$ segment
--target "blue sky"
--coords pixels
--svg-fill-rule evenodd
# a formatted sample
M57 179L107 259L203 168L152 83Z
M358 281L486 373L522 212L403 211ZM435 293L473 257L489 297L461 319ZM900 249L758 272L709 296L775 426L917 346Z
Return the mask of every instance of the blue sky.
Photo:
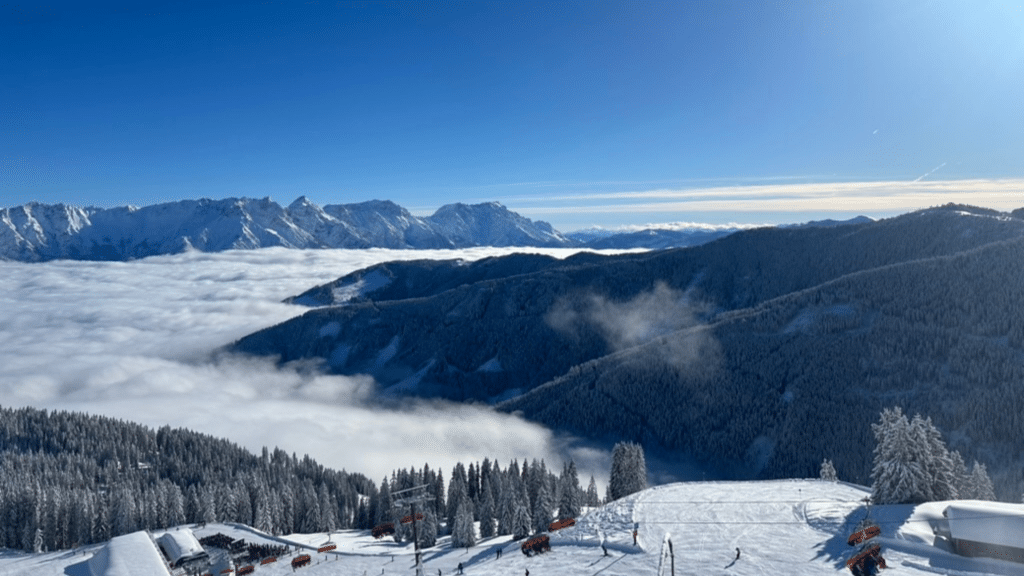
M387 198L422 214L448 202L500 201L511 208L567 231L593 224L609 225L674 221L767 223L865 214L881 216L953 201L1007 209L1024 205L1024 0L919 1L897 0L692 1L668 2L252 2L6 3L0 10L0 207L34 201L103 206L143 205L186 198L271 197L284 205L303 194L320 205Z

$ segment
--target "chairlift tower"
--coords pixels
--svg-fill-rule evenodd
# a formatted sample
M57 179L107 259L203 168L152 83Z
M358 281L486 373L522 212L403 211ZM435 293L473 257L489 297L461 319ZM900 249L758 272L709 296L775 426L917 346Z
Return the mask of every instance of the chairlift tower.
M427 493L426 489L430 487L429 483L397 491L392 493L394 506L399 507L409 506L411 510L415 556L416 576L424 576L418 537L418 528L416 518L416 505L434 500L434 498Z

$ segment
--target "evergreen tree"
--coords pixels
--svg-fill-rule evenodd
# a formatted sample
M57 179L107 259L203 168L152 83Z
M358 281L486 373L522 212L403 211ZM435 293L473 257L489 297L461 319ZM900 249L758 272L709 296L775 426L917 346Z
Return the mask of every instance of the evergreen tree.
M951 452L952 472L954 486L958 499L967 499L970 490L969 485L969 473L962 457L958 451Z
M98 542L105 541L112 538L109 500L106 495L100 495L97 499L93 521L91 542Z
M202 488L201 499L201 505L200 520L205 523L213 523L218 521L215 491L211 487Z
M996 497L994 491L993 485L988 475L986 466L978 461L974 461L968 483L969 499L995 501Z
M834 482L838 480L836 471L830 459L823 459L820 469L819 476L821 480Z
M325 483L321 483L318 489L317 498L320 505L321 517L321 521L320 530L332 532L338 528L338 505L336 500L330 493Z
M481 486L481 503L479 515L480 521L480 534L481 538L488 538L492 537L496 534L495 517L495 503L492 494L489 478L484 477Z
M379 491L379 505L377 518L374 521L376 526L391 521L393 514L392 509L394 505L389 483L386 477L382 482Z
M272 510L270 498L265 487L259 487L257 494L255 517L256 523L255 528L266 533L270 534L274 533L274 528L272 518Z
M467 482L465 478L464 470L460 462L453 471L452 479L449 487L447 501L447 524L451 530L454 527L457 514L459 509L463 503L471 504L468 497ZM472 508L470 508L471 513L472 515Z
M498 526L497 531L498 535L508 535L513 533L515 507L514 506L515 499L511 485L511 481L503 474L496 476L500 483L498 505Z
M194 483L187 488L185 496L185 514L187 522L196 523L201 522L202 515L201 514L202 507L197 487Z
M571 459L568 466L564 468L560 481L562 487L558 513L559 519L570 518L576 518L581 514L582 508L582 496L575 464Z
M305 533L312 533L320 531L322 524L322 513L316 491L307 483L302 490L303 514L301 527L301 531Z
M592 508L600 505L600 498L596 484L595 477L591 475L587 490L584 499L584 505Z
M927 447L915 444L909 423L899 407L883 410L879 424L873 424L872 428L876 438L875 458L872 472L873 484L872 500L879 504L919 503L926 501L931 484L923 463Z
M438 526L437 517L432 507L427 506L423 511L423 521L417 521L417 528L419 535L419 544L421 548L427 548L435 546L438 534Z
M235 508L235 521L248 525L253 525L253 517L252 504L250 499L249 492L243 482L239 481L235 486L234 490Z
M645 458L642 447L638 444L630 442L620 442L615 445L613 449L611 473L609 483L609 496L613 501L633 493L638 492L646 488L646 467Z
M513 540L519 540L527 536L531 533L532 524L530 514L526 507L526 498L522 497L515 500L513 504L513 521L512 532Z
M470 499L475 501L478 497L479 487L479 483L478 472L473 463L470 463L468 470L467 492Z
M280 526L279 528L282 533L288 534L296 532L296 504L294 491L290 485L285 484L281 490L281 509Z
M934 426L930 418L922 418L916 414L911 423L913 429L912 436L915 442L925 446L923 453L925 471L930 480L926 496L929 501L943 501L957 498L957 491L954 470L954 463L939 430Z
M112 502L113 510L111 521L112 531L111 536L124 535L138 530L137 517L137 501L133 491L127 487L122 487L117 491L117 495Z
M464 498L459 505L453 526L452 533L452 548L464 547L468 548L474 546L476 542L476 537L471 508L468 498Z
M534 531L538 533L547 531L552 519L551 514L553 507L553 501L547 486L547 482L541 482L538 487L538 491L532 514Z

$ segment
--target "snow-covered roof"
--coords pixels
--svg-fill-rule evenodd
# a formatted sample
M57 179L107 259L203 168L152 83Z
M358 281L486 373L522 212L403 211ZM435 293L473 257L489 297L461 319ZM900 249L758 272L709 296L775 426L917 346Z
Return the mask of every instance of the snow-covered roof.
M88 561L89 568L93 576L131 576L141 574L149 576L171 576L169 571L154 543L148 534L144 530L113 538Z
M158 542L167 555L172 565L177 564L180 560L199 556L205 556L206 552L198 540L190 530L186 528L182 528L175 530L171 530L158 537Z
M954 539L994 544L1024 549L1024 505L985 501L968 500L952 503L945 509L944 514L949 520L950 533Z

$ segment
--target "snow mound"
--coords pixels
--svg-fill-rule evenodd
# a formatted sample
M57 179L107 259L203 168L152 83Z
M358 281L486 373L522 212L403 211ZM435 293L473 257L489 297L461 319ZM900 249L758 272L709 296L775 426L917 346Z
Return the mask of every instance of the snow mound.
M138 574L144 574L148 576L171 576L155 544L147 532L139 531L111 539L109 543L99 551L87 562L92 576L130 576Z

